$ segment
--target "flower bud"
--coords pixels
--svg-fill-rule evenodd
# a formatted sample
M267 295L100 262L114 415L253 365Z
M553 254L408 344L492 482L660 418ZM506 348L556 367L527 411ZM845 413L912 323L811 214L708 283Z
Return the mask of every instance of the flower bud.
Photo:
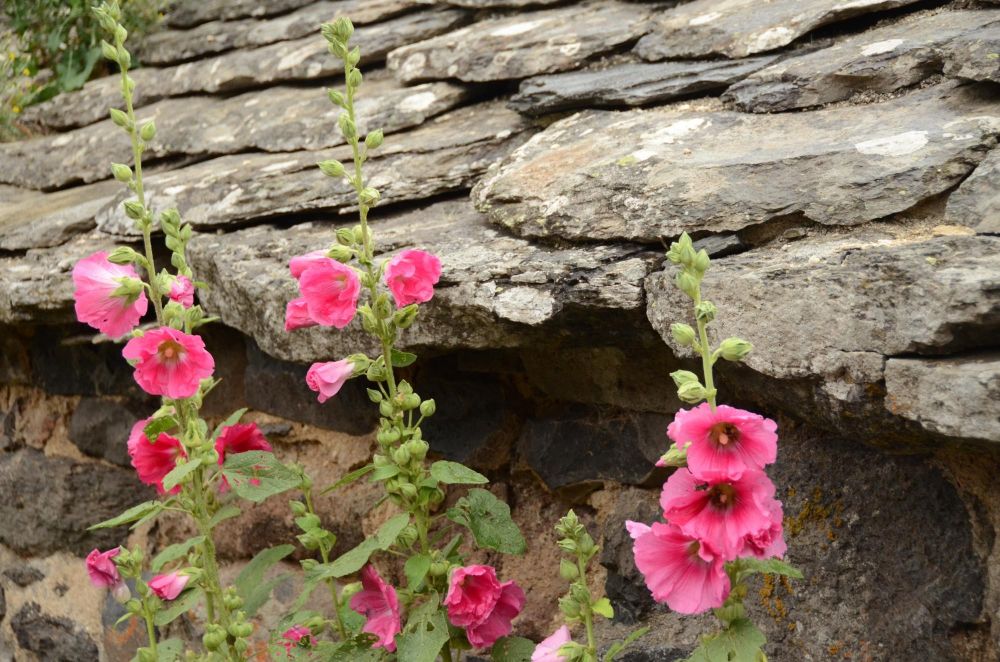
M566 559L562 559L560 563L560 567L559 571L560 575L564 580L573 581L579 576L579 571L577 565Z
M417 494L417 490L416 486L411 483L403 483L400 487L401 492L406 498L413 499Z
M111 166L112 173L115 179L120 182L125 183L131 182L133 176L131 168L125 164L113 163Z
M399 310L394 314L394 324L400 329L406 329L410 327L415 320L419 310L419 306L416 304L411 304Z
M447 562L442 561L438 561L432 563L429 570L429 574L434 577L439 577L443 576L447 573L449 568Z
M570 586L570 594L577 602L582 604L590 602L590 594L587 588L583 584L575 583Z
M702 249L697 253L693 262L693 268L697 271L702 274L710 267L710 258L706 250Z
M392 418L395 412L395 408L390 400L383 400L379 405L379 410L381 415L386 418ZM380 435L381 438L381 432Z
M572 619L579 618L580 614L580 608L578 603L569 596L564 596L558 600L559 607L563 614L568 618Z
M369 206L376 206L382 197L377 189L370 187L365 187L360 193L361 202Z
M339 107L344 108L346 104L345 99L343 95L340 91L331 89L327 91L328 97L333 104Z
M683 347L693 345L696 340L696 331L690 326L683 323L675 323L670 326L671 334L676 342Z
M416 394L411 394L403 397L402 402L402 408L407 411L411 410L416 409L421 405L420 397Z
M339 16L334 22L332 26L333 32L337 39L342 42L345 43L349 41L354 32L354 27L350 19L345 16Z
M384 140L384 135L383 130L379 129L368 133L365 139L365 145L370 149L375 149L381 146Z
M331 258L342 263L346 263L350 261L354 254L352 250L345 246L335 245L328 251L327 255Z
M717 312L715 305L709 301L701 301L696 307L696 317L699 321L708 323L714 320Z
M428 399L420 404L420 414L425 417L433 416L436 411L436 404L434 399Z
M698 282L694 277L687 273L682 272L677 275L676 280L677 287L691 298L695 298L698 291Z
M370 388L366 391L371 402L378 404L383 400L383 395L379 390Z
M124 203L124 208L127 216L134 220L139 220L144 218L146 209L141 203L136 200L129 200Z
M353 230L346 228L338 228L335 233L337 241L340 245L347 246L351 246L355 245L355 236ZM340 168L343 168L342 164Z
M345 114L341 114L338 120L338 125L343 136L349 141L356 139L357 131L355 124L345 112Z
M118 62L118 56L117 49L112 45L103 39L101 42L101 47L102 55L107 59L111 61Z
M360 48L356 46L347 53L346 62L352 66L356 66L360 61L361 57ZM362 75L359 69L354 68L351 72L348 78L348 82L352 87L356 88L360 86L362 79Z
M719 348L719 353L725 360L732 361L741 361L752 351L753 347L751 343L736 337L733 337L723 340Z
M678 388L688 383L694 382L695 383L700 383L700 379L695 373L684 370L679 370L670 374L671 377L675 384Z
M678 396L681 401L690 404L695 404L705 399L707 394L706 388L697 382L688 382L678 387Z
M118 24L115 28L115 38L117 43L123 43L127 40L128 32L124 26Z
M140 130L140 136L143 141L150 141L154 138L156 134L156 129L155 124L152 120L143 125Z
M346 172L344 165L337 160L331 159L332 160L327 160L317 163L323 173L331 177L343 177Z
M130 264L142 260L141 256L134 250L128 247L121 246L116 248L108 255L108 261L114 264Z
M299 501L293 501L288 502L293 513L297 516L303 516L308 512L305 504Z
M109 111L111 119L115 125L130 130L131 128L131 123L126 113L116 108L111 108Z
M123 46L119 46L116 50L118 59L117 61L121 67L127 70L131 64L131 55L129 51Z
M408 464L410 460L410 455L404 446L396 449L392 452L392 456L393 460L396 464L400 466L404 466Z
M131 594L127 585L122 580L112 587L111 592L115 601L122 605L127 604L131 598Z
M406 448L410 455L410 456L418 461L423 461L425 458L429 449L429 446L427 442L421 439L412 439L406 443Z

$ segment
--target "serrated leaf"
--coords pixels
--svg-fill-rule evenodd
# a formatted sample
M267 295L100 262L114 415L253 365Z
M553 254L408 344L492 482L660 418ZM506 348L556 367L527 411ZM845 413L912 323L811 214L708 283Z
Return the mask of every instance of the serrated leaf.
M278 461L272 452L265 451L249 451L228 456L223 467L223 474L236 494L251 501L258 503L263 501L269 497L299 486L301 482L301 476Z
M88 527L89 531L115 527L130 523L142 519L151 513L157 513L162 510L163 504L159 501L152 500L144 502L132 507L115 517Z
M166 608L157 612L154 618L154 623L158 626L163 626L170 623L183 614L195 608L203 594L201 589L195 588L185 592L175 600L165 604Z
M375 551L385 550L392 546L409 522L409 514L403 513L390 519L381 526L375 536L366 540L328 564L320 564L307 573L307 577L311 582L333 577L338 578L353 574L361 569Z
M243 512L237 505L230 504L223 507L213 515L209 522L209 527L213 528L221 522L238 516Z
M537 645L532 641L521 637L511 636L507 636L497 640L491 649L490 658L492 662L530 662L533 653Z
M407 587L412 590L416 589L426 576L431 566L431 560L429 556L424 554L409 557L404 565L404 573L407 579Z
M347 474L331 485L321 491L321 494L326 494L340 488L352 483L374 470L375 466L372 464L368 464Z
M174 662L180 658L183 651L183 642L177 638L171 638L157 642L157 650L158 658L157 662Z
M294 545L287 544L263 550L256 555L240 573L234 582L238 595L247 603L258 586L262 584L267 570L292 553L295 549Z
M164 490L169 491L182 482L184 478L190 474L200 466L202 461L199 457L176 465L162 480Z
M592 611L608 619L612 619L614 616L614 611L612 605L607 597L602 597L592 605Z
M418 621L412 632L396 636L398 662L435 662L443 646L450 638L447 620L444 612L437 609L431 617Z
M166 415L154 418L143 428L143 435L155 445L155 442L161 433L167 432L178 427L178 422L172 415Z
M224 429L238 423L248 410L247 408L242 408L237 410L218 425L215 429L210 440L213 442L219 437Z
M401 368L411 365L416 361L417 357L415 354L402 351L395 349L391 349L391 359L393 367L397 367Z
M766 642L766 638L760 630L747 619L741 619L731 623L728 628L718 633L704 637L701 644L692 654L687 662L758 662L758 655L762 647Z
M632 632L623 641L613 643L608 649L602 659L602 662L613 662L616 656L625 650L629 646L640 638L644 636L652 629L648 627L642 627Z
M158 572L168 563L186 556L189 550L193 547L200 544L204 541L204 536L197 536L181 542L170 545L157 554L151 562L151 571Z
M472 533L478 546L510 554L523 554L526 549L526 543L518 527L510 517L510 507L486 490L477 488L471 490L466 497L461 498L454 507L447 510L447 517L453 521L468 528Z
M489 482L488 478L469 468L457 462L447 461L442 460L433 463L430 468L430 473L433 478L441 483L448 484L485 484Z

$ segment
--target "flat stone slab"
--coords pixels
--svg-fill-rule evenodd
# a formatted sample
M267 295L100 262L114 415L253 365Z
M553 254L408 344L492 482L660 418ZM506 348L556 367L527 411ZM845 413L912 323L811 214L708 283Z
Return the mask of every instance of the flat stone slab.
M642 106L676 99L680 97L722 89L773 62L774 57L759 57L735 61L717 60L682 62L634 63L535 77L521 82L519 91L510 101L509 106L530 116L584 107Z
M272 154L231 155L170 171L145 180L147 196L156 210L177 207L185 219L198 229L225 227L273 216L324 211L347 212L356 206L356 192L346 182L323 175L316 164L325 159L351 160L350 150L345 147L330 150ZM499 102L488 102L450 112L390 140L373 154L368 164L369 184L381 191L383 204L419 200L451 191L469 188L489 168L528 138L529 123ZM125 190L97 214L98 227L108 233L135 236L136 231L119 206L127 194Z
M446 4L456 6L479 9L502 9L515 8L519 9L523 8L567 4L567 0L415 0L423 4Z
M766 2L756 0L696 0L678 6L659 15L648 34L639 41L635 50L646 60L655 61L671 58L700 57L719 55L736 58L781 48L818 27L868 13L887 10L913 4L916 0L772 0Z
M513 79L574 69L590 57L609 52L635 40L643 33L654 6L630 4L612 0L586 2L570 6L485 20L435 38L401 47L388 55L388 65L402 81L409 82L451 78L472 82Z
M954 438L974 439L1000 442L1000 355L995 353L980 356L943 359L889 359L886 364L886 407L893 414L916 421L930 431Z
M578 317L600 311L641 311L643 306L642 282L656 260L656 254L634 246L591 245L584 248L553 249L508 236L494 228L464 199L439 203L409 212L387 216L374 214L373 226L380 253L410 246L430 251L442 258L443 274L433 300L423 308L418 322L404 334L403 345L442 348L495 348L531 345L571 315ZM264 225L222 235L198 234L189 246L189 258L198 278L210 283L205 304L227 324L253 337L267 354L291 361L306 362L342 356L362 348L376 351L356 320L343 331L315 328L286 333L283 328L286 303L298 294L287 268L290 257L331 244L337 225L316 222L280 230ZM341 220L339 227L355 224L354 218Z
M586 111L555 123L534 137L479 183L473 194L478 207L498 223L523 236L556 237L572 240L624 239L657 243L664 237L676 237L683 231L730 232L775 219L799 217L826 225L854 225L889 216L952 187L974 168L1000 135L1000 106L985 92L943 84L886 103L786 115L752 115L727 111L687 111L684 106L622 112Z
M14 202L6 203L0 206L0 250L13 251L59 246L75 236L94 229L96 212L110 202L111 198L122 186L116 182L106 182L96 185L75 188L52 194L41 194L33 192Z
M1000 178L1000 150L995 149L980 163L976 169L947 199L946 218L949 222L968 226L981 233L1000 234L1000 188L996 185Z
M989 79L984 70L989 63L994 76L1000 65L1000 60L990 60L975 54L984 43L995 52L1000 48L1000 10L971 10L967 11L941 11L932 15L915 15L895 24L864 32L808 54L789 58L754 73L729 88L723 98L734 102L738 109L754 112L771 112L810 107L848 99L858 92L890 92L916 84L948 67L957 72L964 67L968 70L964 78Z
M284 13L307 5L316 0L270 0L263 2L256 0L184 0L173 4L166 17L166 24L170 26L186 28L212 20L229 20L250 17L264 17Z
M231 97L199 97L166 99L141 109L137 116L140 122L155 121L158 134L143 157L145 163L171 156L212 156L259 150L269 152L321 149L343 144L343 139L337 127L337 118L342 111L330 102L324 89L279 86ZM111 178L109 162L131 163L131 144L127 135L109 119L65 133L40 137L30 140L0 144L0 181L38 189L51 189L82 181L86 183ZM420 125L428 118L460 105L469 98L464 88L441 82L405 88L388 75L372 77L357 101L357 111L364 120L361 130L381 128L388 134Z
M141 107L166 97L208 93L234 92L287 82L330 78L342 72L342 63L329 53L317 25L314 34L300 39L285 41L254 49L240 50L179 65L161 68L147 67L134 70L131 74L136 83L134 106ZM363 44L362 64L379 63L395 48L448 31L465 21L467 13L457 9L428 9L374 25L358 27L353 43ZM29 108L23 113L24 121L55 129L64 129L82 126L107 118L109 107L123 107L120 92L120 77L108 76L88 83L80 90Z

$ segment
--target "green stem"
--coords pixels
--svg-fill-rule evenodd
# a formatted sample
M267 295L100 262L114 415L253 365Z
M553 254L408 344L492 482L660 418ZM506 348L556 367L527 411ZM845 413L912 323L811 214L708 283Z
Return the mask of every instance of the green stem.
M153 615L145 601L143 601L143 613L146 624L149 643L149 647L155 659L158 659L157 652L157 643Z
M596 646L593 625L593 615L589 598L587 603L581 605L581 613L586 630L587 642L587 649L591 655L591 659L596 659ZM586 566L582 556L577 555L577 563L580 580L586 588Z
M707 399L713 412L716 408L716 394L714 386L713 373L713 361L707 331L707 322L697 319L697 307L701 302L700 284L699 284L694 301L696 312L696 320L704 378L704 385L708 394Z
M446 642L441 652L443 662L452 662L452 655L451 650L450 641Z
M333 577L326 580L330 590L335 612L337 629L342 641L346 641L348 637L347 629L343 621L341 613L342 604L336 586L336 581ZM309 514L316 515L311 496L311 488L304 489L305 503ZM329 551L324 547L320 548L322 560L324 564L329 564Z

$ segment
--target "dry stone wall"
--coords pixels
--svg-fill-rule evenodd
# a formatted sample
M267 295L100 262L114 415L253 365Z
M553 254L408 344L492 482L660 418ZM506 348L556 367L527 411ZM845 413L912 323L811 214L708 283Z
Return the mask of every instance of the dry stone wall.
M749 337L757 347L744 365L722 367L722 398L774 416L783 439L773 477L783 491L790 557L807 575L802 583L760 582L751 608L768 633L770 660L1000 660L1000 209L1000 12L993 1L957 0L696 0L681 2L530 0L180 0L141 51L136 112L159 125L146 180L154 207L177 206L197 230L187 257L208 288L202 303L223 320L206 334L224 380L207 404L216 417L246 405L284 459L301 462L324 484L365 463L374 421L358 384L321 407L302 381L307 364L367 348L361 329L283 331L284 307L294 291L287 258L330 241L336 228L353 224L350 191L317 171L316 161L346 156L323 88L337 82L337 69L316 29L343 12L355 20L367 82L358 112L388 135L369 172L384 198L374 220L381 253L415 245L441 255L445 270L436 296L403 341L422 356L407 376L440 407L426 434L438 454L468 463L488 474L532 542L526 558L492 559L528 588L530 605L515 627L528 637L548 634L560 586L551 524L572 505L603 542L600 578L619 617L601 633L608 639L639 621L655 630L627 660L680 660L706 624L654 605L633 564L624 519L654 520L666 423L680 406L667 374L695 363L670 337L668 324L686 313L662 256L664 244L686 230L715 258L705 290L722 311L717 333ZM129 660L136 633L113 628L118 612L87 584L79 558L91 548L137 539L159 549L186 526L170 519L149 530L85 533L86 525L151 496L135 479L123 448L128 428L154 406L132 381L116 347L73 322L70 271L75 261L96 250L137 241L107 164L128 154L105 109L120 102L111 77L28 110L37 136L0 147L0 660ZM293 525L285 504L276 499L229 523L219 547L232 574L256 551L289 538ZM326 524L349 547L386 517L372 488L361 483L319 504ZM282 583L263 623L273 623L295 587ZM182 626L197 633L197 613Z

